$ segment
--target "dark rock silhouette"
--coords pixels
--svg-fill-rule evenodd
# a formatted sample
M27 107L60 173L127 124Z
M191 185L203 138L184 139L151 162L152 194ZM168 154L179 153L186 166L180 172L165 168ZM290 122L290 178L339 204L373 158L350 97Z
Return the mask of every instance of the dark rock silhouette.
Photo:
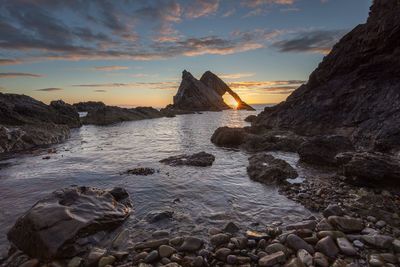
M36 203L28 212L19 218L8 234L8 238L11 243L28 255L34 258L47 259L73 257L79 253L83 253L90 245L90 236L93 236L104 231L111 231L127 219L130 214L131 208L131 204L128 193L123 188L115 188L111 190L103 190L87 187L72 187L53 192L52 194Z
M234 97L238 104L238 109L254 110L254 109L241 100L239 96L234 92L218 77L210 71L204 73L200 80L196 79L192 74L184 70L182 74L182 80L177 93L173 99L173 104L168 106L167 109L172 110L176 110L178 114L185 113L181 111L220 111L232 108L225 103L222 96L227 93Z
M80 102L73 105L81 112L87 112L86 116L81 118L83 124L106 125L126 121L131 121L147 119L159 118L164 116L164 114L158 110L151 107L122 108L115 106L108 106L101 102Z
M173 166L179 166L184 165L193 166L204 167L211 166L215 160L215 156L211 154L207 153L203 151L203 152L196 153L191 155L181 155L169 157L160 161L162 163Z
M292 130L299 134L308 135L315 135L336 134L349 137L358 147L389 152L400 147L400 22L400 2L393 0L374 1L367 23L356 27L341 39L310 76L307 84L303 85L292 93L284 103L266 109L257 118L253 125L261 125L269 127Z
M47 105L28 96L13 94L4 94L0 93L0 153L21 151L44 145L48 145L60 142L69 137L70 128L75 128L81 126L79 115L74 107L60 100L51 102L51 104Z

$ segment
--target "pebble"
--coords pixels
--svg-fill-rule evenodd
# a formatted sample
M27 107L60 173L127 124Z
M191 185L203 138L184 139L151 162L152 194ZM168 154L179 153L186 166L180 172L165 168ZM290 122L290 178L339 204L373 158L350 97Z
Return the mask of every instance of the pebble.
M157 250L155 250L151 251L144 259L144 262L147 263L151 263L155 261L159 258L159 254Z
M203 257L199 256L197 256L193 261L193 267L202 267L204 262L204 261Z
M301 249L297 251L297 256L303 264L307 266L311 266L313 263L313 258L306 250L302 249Z
M332 238L331 239L330 235L319 240L315 247L316 250L331 258L335 258L336 256L339 252L339 250Z
M191 252L199 250L203 245L203 241L201 239L194 237L185 237L183 243L179 249L181 251L186 251Z
M98 267L104 267L108 265L112 265L115 261L116 260L115 257L110 255L111 256L107 256L103 257L99 260Z
M385 235L381 235L378 234L374 235L366 235L362 236L363 241L368 244L382 249L386 249L390 248L394 239L393 237Z
M238 261L237 256L235 255L228 255L226 261L227 263L233 265L237 263Z
M360 231L364 229L364 224L362 220L357 218L346 217L334 216L330 216L328 219L329 223L336 227L345 233L361 232Z
M305 249L306 250L310 253L313 254L314 252L314 250L312 246L307 243L301 238L294 234L287 235L286 242L288 246L296 251L301 249Z
M339 247L340 251L344 254L348 256L356 256L357 254L357 252L353 246L347 239L348 238L342 237L340 237L336 239L338 247Z
M168 258L177 251L172 247L167 245L161 245L158 250L159 256L162 258L166 257L167 258Z
M134 250L143 249L155 249L162 245L166 245L169 243L169 239L167 238L163 238L165 239L153 240L136 244L134 248L136 249Z
M399 239L395 239L392 243L393 247L395 252L400 253L400 241Z
M97 265L98 261L106 254L106 250L105 249L97 248L96 247L92 249L88 255L87 259L88 265Z
M286 261L286 257L284 253L281 251L262 257L258 262L259 266L263 267L267 267L277 265L275 264L283 263Z
M344 215L344 211L343 210L339 205L333 204L329 204L328 206L322 213L325 218L328 218L330 216L342 216Z
M226 234L221 234L223 233L214 235L210 238L210 242L214 247L218 247L224 244L226 244L230 241L230 237Z
M227 258L229 254L231 254L232 251L230 249L226 248L222 248L218 249L215 253L215 258L222 261L226 261Z
M286 227L287 230L307 229L312 231L315 230L317 224L315 220L307 220L309 221L304 221L293 224L291 224L287 226Z
M314 262L315 266L324 267L328 267L329 265L328 259L327 259L325 255L319 252L316 252L314 256Z
M268 245L265 250L268 254L270 254L281 251L285 253L286 256L289 256L290 254L289 249L287 247L280 243L274 243L269 245Z
M354 240L353 243L354 246L361 249L364 248L364 244L360 241L358 240Z
M71 259L68 263L67 267L80 267L83 261L84 260L80 257L75 257Z
M223 231L228 233L233 234L237 233L240 229L234 222L230 222L225 226Z
M378 228L382 228L386 226L386 222L382 220L378 220L380 221L376 222L376 224L375 224Z
M31 259L27 261L20 265L19 267L35 267L39 266L39 261L36 259Z

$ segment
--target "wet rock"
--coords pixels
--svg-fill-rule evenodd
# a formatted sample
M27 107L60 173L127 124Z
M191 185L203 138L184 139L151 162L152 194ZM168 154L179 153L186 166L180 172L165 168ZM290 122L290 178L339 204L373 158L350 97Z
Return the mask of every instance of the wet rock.
M155 223L164 220L168 219L172 219L173 217L174 211L168 210L164 210L166 211L153 211L147 214L146 219L149 223Z
M250 178L257 181L267 184L281 183L288 179L292 178L296 178L298 175L294 168L289 165L286 161L276 158L271 155L263 153L258 154L254 155L249 158L249 165L247 168L247 172Z
M304 249L310 253L313 254L314 252L314 250L312 246L307 243L301 238L294 234L289 234L286 239L286 242L289 247L296 251L301 250L299 249Z
M172 238L169 242L172 246L177 247L178 247L183 243L184 239L183 237L174 237L176 238Z
M230 222L226 224L223 230L224 232L228 233L233 234L237 233L240 229L234 222Z
M153 249L157 248L162 245L168 245L169 241L169 239L167 238L163 238L165 239L152 240L145 242L143 242L136 244L134 248L137 250L142 249Z
M251 122L250 123L254 121L255 120L257 116L255 115L251 115L247 116L244 120L247 122Z
M20 265L19 267L38 267L39 265L39 260L35 259L31 259L27 261ZM68 267L70 267L69 265Z
M332 237L334 239L341 237L346 237L346 236L343 232L339 231L321 231L317 233L318 238L320 238L320 239L325 237L328 236Z
M400 253L400 241L399 239L395 239L392 244L395 252Z
M330 223L337 228L345 233L361 232L360 231L364 229L364 224L362 220L360 219L348 217L332 216L331 215L328 219L329 223Z
M302 249L301 249L297 251L297 256L300 260L305 266L312 266L313 262L313 258L306 250Z
M274 243L269 245L265 248L265 252L269 253L267 254L272 254L276 252L282 251L287 257L289 256L291 252L290 251L287 247L280 243Z
M203 241L201 239L194 237L185 237L183 243L178 250L183 251L191 252L199 250L203 245Z
M235 255L228 255L226 261L228 264L235 265L238 261L237 256Z
M347 178L346 181L359 186L366 186L389 185L400 184L400 160L396 157L390 155L378 153L359 152L361 153L343 153L338 155L337 159L340 165L341 173Z
M226 248L221 248L217 250L216 250L215 254L215 258L221 261L226 261L226 260L228 256L229 255L230 255L232 251L230 249Z
M104 249L98 248L94 247L96 248L92 248L87 257L87 261L89 266L97 265L97 264L102 257L106 254L106 250Z
M267 132L263 131L260 133L252 134L247 136L245 142L241 147L250 152L259 152L276 151L297 152L300 146L306 138L295 134L289 131L275 130L268 130Z
M241 128L219 127L213 134L211 138L211 142L218 146L225 147L238 147L245 142L245 140L248 135L248 133L242 128Z
M50 259L58 257L72 257L85 250L86 248L79 245L79 239L87 239L88 236L97 234L102 231L110 231L124 222L130 214L131 208L131 204L128 193L122 188L110 190L103 190L87 187L72 187L59 190L54 192L47 197L36 203L26 214L19 218L8 234L8 239L17 247L32 257L43 259Z
M328 220L324 218L320 221L318 223L316 227L318 230L319 231L327 231L334 230L333 226L330 224Z
M211 154L204 152L200 152L192 155L182 155L174 156L161 160L160 162L168 165L175 166L185 165L192 166L204 167L211 166L215 160L215 156Z
M339 250L332 238L329 236L323 238L318 241L315 247L316 250L331 258L335 258L336 256L339 252Z
M103 257L99 260L98 267L106 267L108 265L112 265L115 261L116 260L114 256L105 256L107 257Z
M293 258L287 262L284 266L285 267L305 267L304 265L299 258L295 257L297 258Z
M317 224L315 220L306 220L308 221L303 221L296 223L288 225L286 227L287 230L291 230L306 229L313 231L316 227Z
M353 246L347 239L348 238L342 237L340 237L336 239L337 244L340 250L344 255L351 256L355 256L358 254L356 250Z
M314 262L315 266L322 267L329 267L329 263L328 260L325 255L319 252L316 252L314 256Z
M382 257L378 256L380 255L373 254L371 255L370 256L368 262L371 267L377 267L384 266L385 262Z
M200 256L197 256L193 261L193 267L202 267L204 263L204 259Z
M343 210L339 205L331 204L323 211L323 215L326 219L327 218L331 216L342 216L344 215L344 211Z
M286 261L286 257L284 253L280 251L281 252L276 252L272 254L262 257L258 262L259 266L263 267L267 267L277 265L275 264L283 263Z
M380 221L376 222L375 226L376 224L376 227L381 228L385 227L386 226L386 222L382 220L378 220Z
M230 237L228 235L224 234L220 233L222 234L218 234L214 235L210 238L210 242L214 247L218 247L224 244L226 244L230 241Z
M146 176L151 175L155 173L155 169L149 168L145 168L139 167L141 168L136 168L128 170L124 173L131 175L137 175Z
M159 259L159 255L157 250L154 250L149 253L148 254L144 259L144 262L147 263L151 263Z
M80 267L83 261L84 260L80 257L75 257L71 259L68 263L67 267Z
M176 253L176 251L173 247L166 245L161 245L159 248L159 256L162 258L167 257L165 258L169 258L172 254Z
M370 245L378 248L385 249L390 248L394 239L393 237L385 235L376 234L374 235L364 235L362 236L362 240L366 243Z

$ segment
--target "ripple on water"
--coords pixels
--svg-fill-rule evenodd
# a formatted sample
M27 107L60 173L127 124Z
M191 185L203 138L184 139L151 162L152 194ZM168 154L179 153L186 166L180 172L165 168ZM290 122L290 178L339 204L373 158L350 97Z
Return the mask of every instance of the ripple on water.
M45 195L61 187L73 185L87 185L101 187L123 186L130 192L134 205L134 212L126 225L135 229L135 235L139 238L143 237L144 231L158 229L170 229L195 233L203 233L210 225L219 226L225 224L227 220L233 220L243 227L249 227L251 223L257 222L263 225L282 219L291 221L311 214L301 206L279 195L276 188L251 181L246 174L247 154L241 151L215 147L209 140L215 129L221 126L242 127L248 125L243 119L256 112L230 110L222 112L207 112L174 117L122 123L106 127L84 126L80 129L73 130L71 138L65 143L53 146L57 149L57 154L50 154L50 160L42 160L42 155L27 155L1 162L0 175L0 245L6 246L6 232L20 215ZM194 153L204 151L214 154L216 158L214 165L208 168L190 167L183 166L177 167L166 166L159 163L161 159L179 154ZM148 224L145 219L149 211L174 210L174 220L155 224ZM138 166L159 169L159 173L146 177L119 175L124 171ZM294 153L274 153L274 155L286 160L295 167L299 158Z

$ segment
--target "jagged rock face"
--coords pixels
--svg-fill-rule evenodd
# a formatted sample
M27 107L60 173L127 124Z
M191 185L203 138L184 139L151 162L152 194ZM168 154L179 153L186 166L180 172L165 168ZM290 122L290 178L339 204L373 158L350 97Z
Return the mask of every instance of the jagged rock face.
M219 111L232 108L223 101L222 96L227 92L232 95L239 104L238 109L244 109L253 110L251 107L241 100L239 96L234 92L217 76L209 71L203 74L200 80L198 80L185 70L182 75L182 80L177 93L174 97L173 104L170 108L171 109L191 111Z
M367 23L358 26L345 36L333 48L331 52L311 75L308 83L299 88L284 102L271 108L266 108L257 118L253 125L264 126L285 129L290 129L300 134L308 135L323 134L336 134L348 136L357 146L386 152L400 148L400 84L400 2L396 0L379 0L373 4Z
M128 194L123 188L115 188L111 190L103 190L87 187L72 187L56 191L38 202L25 214L19 218L8 234L8 238L11 243L28 255L34 258L44 259L65 258L69 258L85 251L107 232L113 230L124 222L130 214L132 205Z
M202 82L209 87L213 89L222 97L225 93L229 93L235 100L238 104L238 105L237 109L244 110L256 110L243 101L241 99L238 94L237 94L222 80L216 75L209 71L206 71L202 76L200 80Z

